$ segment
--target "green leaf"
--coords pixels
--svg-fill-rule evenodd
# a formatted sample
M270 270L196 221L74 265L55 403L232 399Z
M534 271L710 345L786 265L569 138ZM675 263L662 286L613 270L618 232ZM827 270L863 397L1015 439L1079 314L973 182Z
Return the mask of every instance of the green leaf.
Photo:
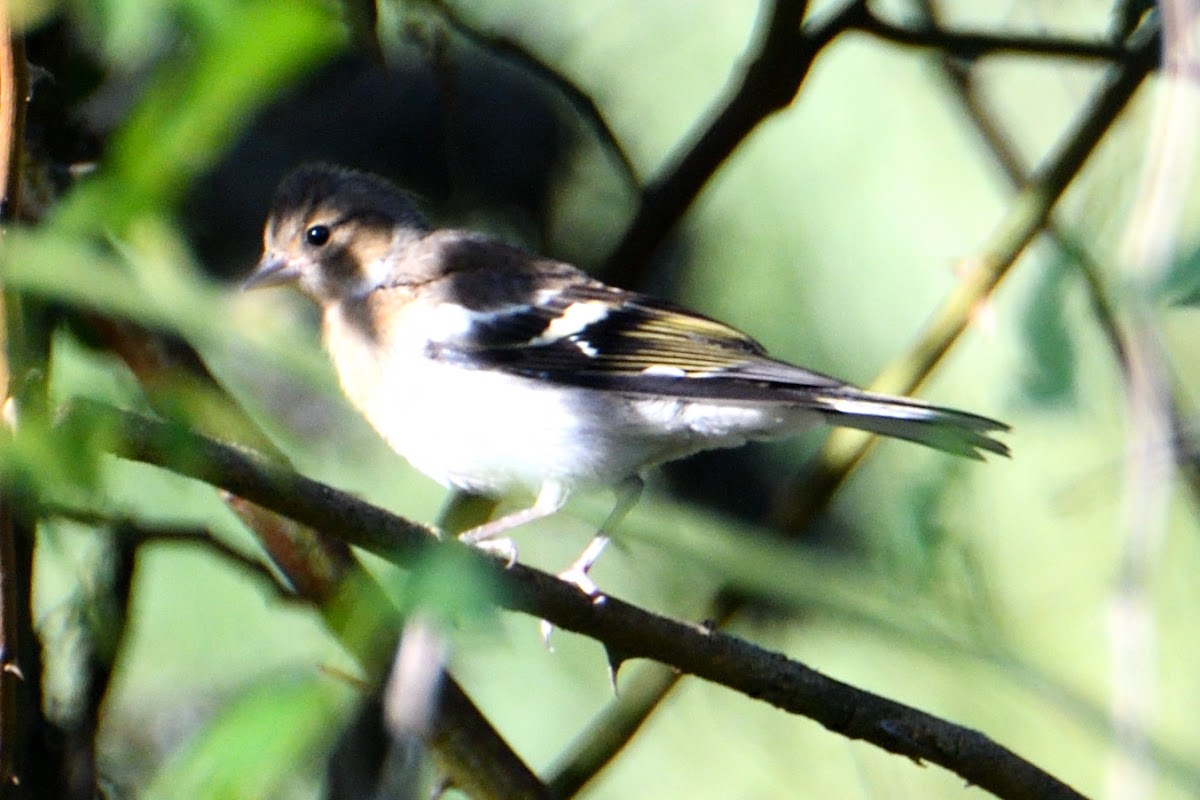
M282 788L295 785L299 777L317 778L318 755L325 751L338 726L330 722L338 718L348 691L328 677L317 676L282 681L277 677L249 688L219 713L166 763L142 796L148 800L186 798L193 800L257 800L278 795Z
M38 415L17 413L15 434L6 429L0 432L0 481L17 502L43 496L88 494L98 485L100 460L119 434L105 421L79 416L66 421L54 421Z
M89 237L62 231L60 224L33 231L18 229L6 233L0 253L0 281L7 287L83 309L101 312L182 335L198 347L243 348L248 344L270 355L271 361L300 379L312 382L320 367L290 348L280 346L281 332L247 325L214 325L213 320L230 318L229 290L201 278L198 269L190 268L187 252L177 230L157 215L145 214L130 227L123 251L117 253L96 243Z
M496 589L481 568L478 560L455 548L436 548L406 576L402 602L405 610L411 613L418 609L431 612L438 618L459 623L490 619L495 616Z
M334 53L345 39L342 26L323 4L293 0L259 0L230 6L224 14L207 15L206 24L195 27L188 45L170 68L160 70L123 127L113 137L111 155L97 177L71 194L59 214L85 230L120 230L143 209L165 210L176 202L191 180L213 164L242 128L246 119L281 89Z
M1184 253L1172 263L1159 289L1159 295L1165 300L1173 305L1186 306L1200 305L1200 246Z
M1028 356L1025 369L1020 378L1020 387L1025 397L1037 405L1059 405L1074 402L1077 387L1076 348L1068 321L1066 301L1070 263L1061 259L1047 264L1031 291L1029 302L1021 317L1020 334Z

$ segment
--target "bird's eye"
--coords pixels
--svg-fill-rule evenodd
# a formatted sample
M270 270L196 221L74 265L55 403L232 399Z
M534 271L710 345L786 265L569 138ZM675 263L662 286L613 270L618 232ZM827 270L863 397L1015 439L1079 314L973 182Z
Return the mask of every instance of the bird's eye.
M331 234L330 228L326 225L319 224L308 227L304 234L305 240L308 244L319 247L325 244L329 241Z

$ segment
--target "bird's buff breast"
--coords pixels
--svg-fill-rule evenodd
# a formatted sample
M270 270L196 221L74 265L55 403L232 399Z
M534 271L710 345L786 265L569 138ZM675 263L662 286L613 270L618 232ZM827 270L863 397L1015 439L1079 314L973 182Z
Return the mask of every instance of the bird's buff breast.
M381 347L359 335L335 331L326 319L326 340L346 394L394 450L422 472L445 485L496 495L519 489L535 492L549 479L572 489L612 485L651 466L704 449L739 445L747 439L771 436L798 428L795 410L777 404L746 406L719 405L581 389L432 359L420 352Z

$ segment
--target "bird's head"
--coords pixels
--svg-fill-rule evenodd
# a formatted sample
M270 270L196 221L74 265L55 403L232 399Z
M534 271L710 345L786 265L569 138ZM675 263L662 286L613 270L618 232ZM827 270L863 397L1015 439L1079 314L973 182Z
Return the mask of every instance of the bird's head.
M322 305L360 296L390 282L397 256L428 232L429 226L401 190L380 176L323 164L306 164L290 172L277 187L263 234L263 256L242 288L254 288L295 282Z

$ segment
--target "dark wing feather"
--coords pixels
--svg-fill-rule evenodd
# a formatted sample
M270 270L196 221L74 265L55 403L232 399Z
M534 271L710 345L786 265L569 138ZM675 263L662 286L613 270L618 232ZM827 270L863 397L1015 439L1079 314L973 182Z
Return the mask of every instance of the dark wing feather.
M730 399L761 399L764 384L810 388L843 386L841 381L769 358L761 344L730 326L651 297L590 282L569 284L547 293L540 304L476 310L470 329L460 336L437 344L437 357L555 382L607 390ZM562 326L576 312L584 322Z
M433 344L435 357L556 383L608 391L720 402L781 402L819 412L835 424L912 441L959 455L979 458L979 450L1008 455L1008 448L988 434L1008 429L1004 424L982 416L934 406L906 398L869 393L831 377L769 358L763 346L739 330L663 301L590 281L570 280L542 294L538 305L512 305L494 309L476 308L470 330L455 338Z

